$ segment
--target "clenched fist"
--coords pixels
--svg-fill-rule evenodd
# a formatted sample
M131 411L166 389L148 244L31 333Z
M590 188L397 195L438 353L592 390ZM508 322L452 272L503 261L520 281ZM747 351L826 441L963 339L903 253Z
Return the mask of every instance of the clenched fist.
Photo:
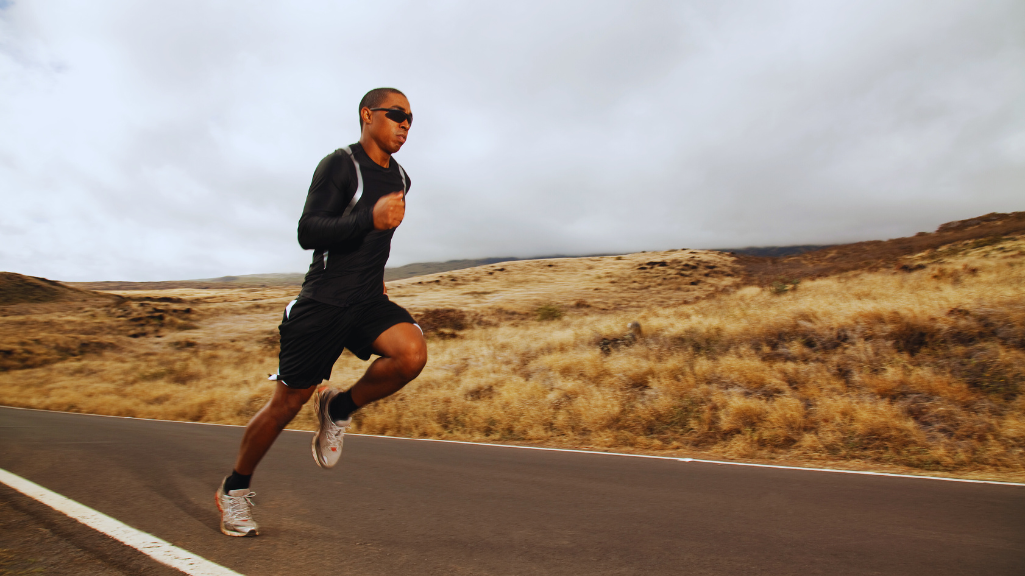
M400 191L391 193L381 197L374 206L373 211L373 218L374 228L378 230L386 230L396 228L403 220L405 207L404 200L404 193Z

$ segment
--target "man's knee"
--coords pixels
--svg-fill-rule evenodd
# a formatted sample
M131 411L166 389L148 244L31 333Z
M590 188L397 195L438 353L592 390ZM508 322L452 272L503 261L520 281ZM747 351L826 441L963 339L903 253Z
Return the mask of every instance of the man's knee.
M427 360L427 350L426 345L422 337L417 337L410 339L404 343L399 353L395 358L398 361L401 374L408 381L415 379L425 367Z
M311 395L314 387L310 389L290 389L286 388L273 396L270 406L270 412L274 418L286 425L297 415Z

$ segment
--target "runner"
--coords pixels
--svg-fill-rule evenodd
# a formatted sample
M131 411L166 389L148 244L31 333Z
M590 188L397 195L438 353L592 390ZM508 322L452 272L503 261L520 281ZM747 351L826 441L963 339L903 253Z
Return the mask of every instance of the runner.
M252 515L254 493L248 490L254 469L283 429L313 395L318 428L311 445L315 462L323 468L333 468L341 454L344 434L358 408L394 393L419 375L428 358L422 331L408 312L388 299L383 277L394 231L403 219L410 178L392 157L404 144L413 118L404 93L390 87L368 91L359 104L361 136L358 143L338 150L323 159L315 171L298 229L299 244L315 253L298 298L287 305L279 330L281 337L278 374L270 376L276 383L272 398L247 424L234 469L215 493L221 515L221 532L231 536L256 536L259 528ZM352 387L345 392L317 385L330 378L331 368L345 347L365 361L374 353L379 356Z

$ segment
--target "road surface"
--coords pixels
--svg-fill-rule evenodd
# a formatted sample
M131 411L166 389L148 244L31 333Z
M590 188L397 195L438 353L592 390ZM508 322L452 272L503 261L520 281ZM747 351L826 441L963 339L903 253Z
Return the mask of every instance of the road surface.
M1025 487L744 467L603 455L350 436L340 466L327 472L316 467L310 454L310 432L285 431L258 471L253 483L262 535L254 539L221 536L212 493L232 464L242 428L0 408L0 467L219 564L247 575L309 574L416 575L620 575L685 574L744 575L879 574L906 575L1025 574ZM120 574L174 574L171 570L0 484L0 568L43 567L47 573Z

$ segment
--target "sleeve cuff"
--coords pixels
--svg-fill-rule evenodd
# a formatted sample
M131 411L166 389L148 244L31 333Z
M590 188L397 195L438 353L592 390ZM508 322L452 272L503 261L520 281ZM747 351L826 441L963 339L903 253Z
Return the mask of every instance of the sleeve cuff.
M363 230L370 231L374 229L373 214L373 210L371 209L369 210L365 210L360 212L360 225Z

